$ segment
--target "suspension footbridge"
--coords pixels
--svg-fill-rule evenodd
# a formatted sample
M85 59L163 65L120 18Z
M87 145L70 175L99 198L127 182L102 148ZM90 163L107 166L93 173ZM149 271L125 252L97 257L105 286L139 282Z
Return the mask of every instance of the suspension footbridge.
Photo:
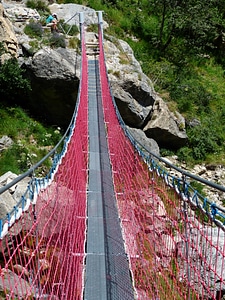
M24 178L30 176L30 182L26 191L13 210L0 220L0 299L104 300L129 299L151 300L176 299L210 299L218 300L223 299L225 292L225 211L200 194L191 186L190 181L195 180L225 193L225 188L197 177L169 164L181 176L173 176L162 166L169 163L149 152L133 138L127 130L120 116L111 93L105 61L104 50L102 12L98 12L99 30L97 39L90 41L84 25L84 14L80 12L81 60L81 79L76 107L70 124L64 136L54 149L36 165L0 190L1 200L10 188ZM46 178L35 178L35 171L48 157L52 157L53 164Z

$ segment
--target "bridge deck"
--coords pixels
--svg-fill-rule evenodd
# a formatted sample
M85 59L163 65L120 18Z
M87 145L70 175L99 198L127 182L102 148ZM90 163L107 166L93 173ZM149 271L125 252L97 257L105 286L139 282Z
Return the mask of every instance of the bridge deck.
M125 252L116 202L113 185L111 167L109 158L106 134L101 99L98 59L93 59L88 61L88 89L89 105L88 109L89 113L89 175L88 198L88 219L87 242L87 250L85 280L84 295L84 300L128 299L134 299L134 293L129 268L128 260Z

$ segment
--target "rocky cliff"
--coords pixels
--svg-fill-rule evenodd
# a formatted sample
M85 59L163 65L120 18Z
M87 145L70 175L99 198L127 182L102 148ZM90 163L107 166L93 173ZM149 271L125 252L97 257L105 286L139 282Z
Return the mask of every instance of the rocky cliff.
M24 32L25 25L30 21L40 23L41 18L37 11L26 8L25 1L5 1L0 5L1 19L0 26L1 38L8 46L14 44L14 51L10 55L16 55L20 64L26 71L26 75L31 79L32 91L26 102L30 109L37 114L42 116L51 124L56 124L60 126L67 126L71 117L75 103L78 90L80 75L80 58L79 49L73 49L69 47L68 36L66 36L67 43L65 48L53 48L49 46L44 46L44 39L47 37L42 37L43 43L34 50L30 51L31 45L35 44L35 39L28 37ZM104 46L109 77L113 94L121 115L125 122L129 127L131 131L135 132L136 137L142 140L145 139L145 143L152 150L152 140L161 147L176 149L184 145L187 141L184 118L178 113L173 113L169 110L167 105L154 90L152 82L142 71L140 64L135 58L132 50L125 41L118 40L105 34ZM77 4L54 4L49 5L49 9L70 24L74 24L79 25L78 12L85 11L85 22L87 30L89 25L97 24L97 17L94 10ZM2 23L9 24L10 29L4 31ZM159 148L154 147L154 151L159 155ZM108 24L104 22L104 28L107 28ZM9 40L14 42L9 43Z

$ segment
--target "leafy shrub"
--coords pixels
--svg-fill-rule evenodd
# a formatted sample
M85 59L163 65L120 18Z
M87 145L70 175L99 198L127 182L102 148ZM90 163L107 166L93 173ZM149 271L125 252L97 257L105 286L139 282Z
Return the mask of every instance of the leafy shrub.
M43 157L44 157L51 147L56 145L60 139L61 135L60 128L55 129L51 127L49 128L44 127L42 124L30 118L26 111L19 107L9 107L0 104L0 119L5 121L1 123L0 130L0 135L6 135L12 138L14 142L14 144L6 150L1 152L0 161L0 175L10 170L15 173L18 174L27 170L30 166L38 161ZM50 164L47 161L46 164ZM18 132L18 128L20 129Z
M16 174L18 174L22 173L26 171L33 165L40 160L47 154L47 150L35 147L30 147L26 144L15 143L10 147L6 150L2 152L1 156L0 175L4 174L8 171L10 171ZM48 170L50 166L51 165L49 160L47 160L44 164L48 166ZM44 169L43 165L41 168Z
M50 12L45 2L40 0L27 0L26 5L29 8L35 9L39 11L46 11Z
M184 83L180 85L176 85L173 89L169 88L171 89L170 95L178 104L179 111L185 113L183 112L193 111L194 107L198 112L202 112L207 111L211 100L213 96L208 92L206 90L203 86L199 85L196 85L196 81L195 83L187 81L186 84Z
M16 59L15 58L11 58L0 65L0 96L1 100L9 101L13 101L18 100L24 97L31 89L30 82L26 79L23 76L24 72L20 67Z
M42 37L43 33L43 29L41 24L39 23L31 22L25 26L24 31L25 34L32 38L37 37Z
M57 34L59 33L54 33L50 38L49 42L51 47L55 48L59 47L66 48L66 44L64 36Z
M75 25L70 25L66 23L62 20L60 20L58 27L59 25L59 29L62 29L65 34L72 36L77 35L79 32L79 30L77 26Z
M171 150L163 148L161 148L160 151L160 153L162 157L166 156L170 156L174 155L174 152Z
M57 3L60 4L74 3L77 4L82 4L82 1L76 0L57 0Z
M1 155L1 161L0 174L3 174L10 170L10 171L14 173L19 174L21 170L20 171L18 160L14 158L18 157L17 158L19 157L18 147L17 146L13 146L5 150Z
M75 49L80 46L80 40L78 38L74 37L73 37L69 39L69 46L68 44L69 48Z
M193 164L194 160L193 156L192 155L192 150L190 148L186 147L184 147L180 148L177 152L178 160L182 162L184 161L190 164Z
M0 130L0 136L3 135L7 135L13 139L18 135L18 129L19 127L21 131L27 130L29 128L26 123L26 118L27 120L26 114L21 108L17 107L6 107L3 104L1 108L0 106L0 119L5 121L1 123Z
M31 56L35 55L33 54L38 51L41 47L41 46L38 42L38 40L32 40L28 42L30 43L28 44L32 47L29 49L27 49L29 55Z
M209 126L209 124L202 124L202 125L191 128L188 129L189 143L189 150L186 149L186 156L188 151L190 151L189 154L194 160L199 161L203 161L206 159L207 155L211 153L215 153L219 150L218 139L219 138L217 134L216 130L213 126ZM181 150L180 153L182 153Z
M98 33L98 25L96 24L91 24L87 27L87 31L89 32L93 32Z

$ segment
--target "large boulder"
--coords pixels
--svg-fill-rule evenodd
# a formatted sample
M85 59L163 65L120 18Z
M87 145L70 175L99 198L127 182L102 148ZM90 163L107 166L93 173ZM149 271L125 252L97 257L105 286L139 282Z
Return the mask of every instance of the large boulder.
M8 2L4 3L4 10L7 17L14 21L18 21L35 20L39 20L40 18L40 16L36 9L32 9L27 7L22 3L6 3Z
M158 156L160 156L160 152L159 147L157 143L154 139L148 138L145 134L141 129L133 128L131 128L127 126L128 133L129 131L131 135L131 136L140 143L140 149L143 145L144 149L141 150L143 151L147 150L147 152L150 152Z
M171 112L166 104L160 97L156 97L153 108L153 113L149 121L143 129L147 137L151 138L156 140L160 147L172 149L177 149L183 146L187 143L187 135L185 129L185 120L178 112L174 113Z
M114 93L114 83L117 83L123 90L131 95L141 106L145 107L149 107L153 105L155 92L151 81L142 71L141 67L139 63L135 58L132 50L128 44L124 41L115 39L111 37L107 37L104 42L104 48L106 60L107 70L108 68L110 82L112 83L112 89Z
M26 74L31 80L32 91L27 103L31 109L42 116L48 123L55 124L63 127L68 126L75 107L79 85L80 69L80 56L72 49L59 48L54 50L48 47L45 47L37 52L32 58L25 60L23 66L26 70Z
M137 100L134 99L132 95L128 92L126 92L117 82L113 82L112 81L111 86L116 103L120 113L125 123L130 126L138 128L141 128L150 114L152 110L152 106L145 107L139 104Z

